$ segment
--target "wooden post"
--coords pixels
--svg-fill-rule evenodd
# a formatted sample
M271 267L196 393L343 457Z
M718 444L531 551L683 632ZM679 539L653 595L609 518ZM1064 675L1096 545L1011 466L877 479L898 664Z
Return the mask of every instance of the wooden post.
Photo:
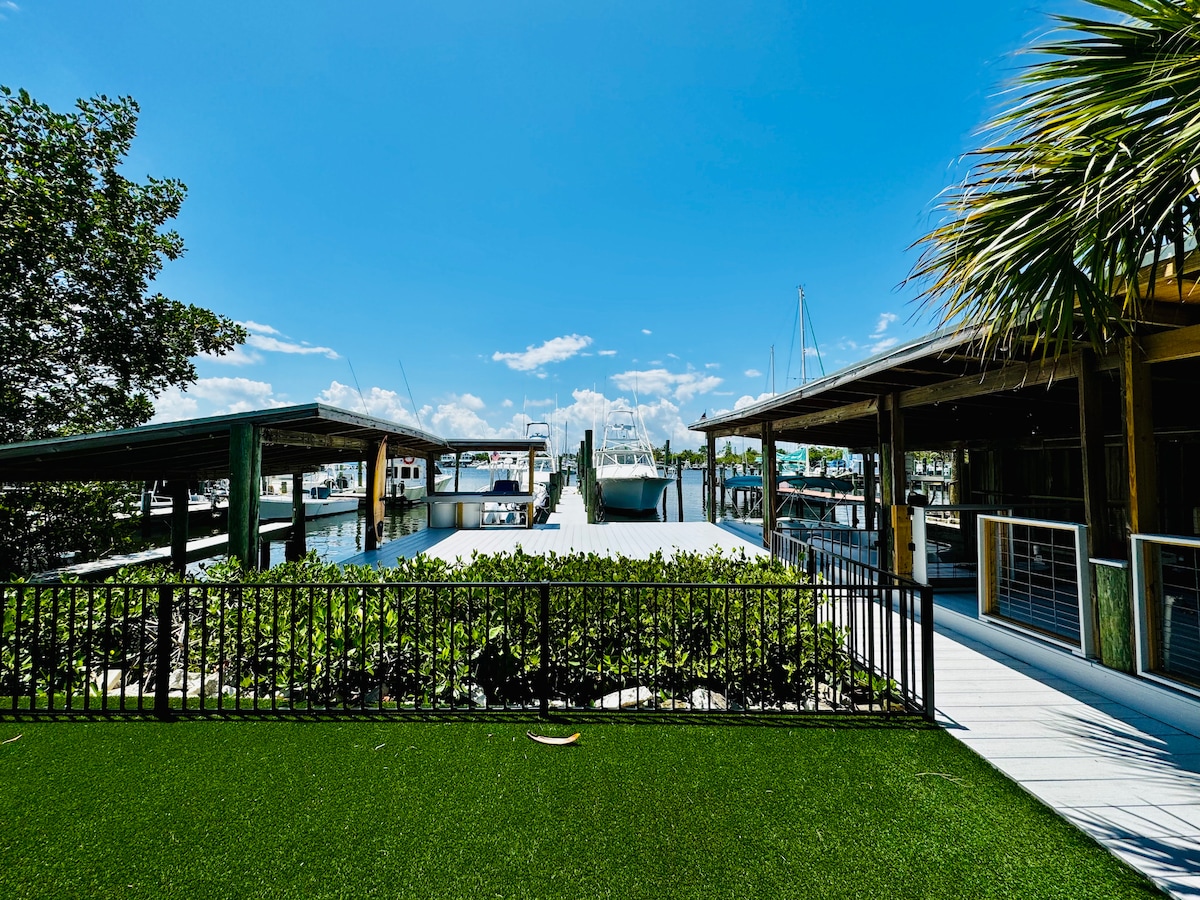
M287 544L288 550L286 558L292 561L298 560L306 554L305 511L303 484L303 473L296 472L291 475L292 505L292 530L290 539Z
M1129 529L1132 534L1156 533L1160 529L1159 520L1156 451L1153 429L1153 409L1150 371L1142 350L1130 336L1122 341L1121 366L1128 476ZM1151 667L1161 665L1161 590L1159 582L1159 556L1152 544L1142 560L1144 568L1140 574L1145 596L1146 621L1142 623L1148 635L1156 636L1149 641ZM1131 604L1135 610L1143 598L1131 597Z
M530 447L528 454L528 493L533 494L535 485L535 463L536 451ZM534 523L534 514L535 508L532 501L526 505L526 528L532 528Z
M1078 388L1083 486L1089 557L1108 556L1109 532L1107 519L1107 491L1101 387L1092 351L1084 349L1080 354Z
M667 476L669 472L670 448L670 443L668 439L664 445L664 455L663 460L664 472L664 476ZM667 522L667 491L664 489L662 497L662 521Z
M377 549L382 539L383 521L385 512L383 492L387 461L387 441L379 441L374 457L368 458L366 493L366 533L364 543L364 549L369 552Z
M907 483L905 443L902 413L894 395L888 397L887 412L889 458L885 464L890 476L889 495L886 500L890 507L891 571L903 577L911 577L913 569L912 559L913 551L911 528L911 519L907 502Z
M582 448L586 462L588 476L587 481L586 506L589 524L596 522L597 506L597 492L595 480L595 470L593 454L593 429L586 429Z
M763 489L762 493L763 511L763 547L772 547L772 536L775 530L778 501L775 442L772 425L769 421L762 424L762 464L761 468Z
M863 452L864 500L864 526L867 531L874 531L876 526L876 497L877 493L876 486L877 472L875 462L875 449L870 449Z
M684 521L683 496L683 469L682 465L676 465L676 472L677 500L677 515L679 523Z
M172 500L171 541L171 568L180 575L185 571L187 559L189 486L186 479L178 478L170 481L170 492Z
M436 485L436 457L431 454L425 457L426 466L425 467L426 493L426 497L430 497L435 493Z
M716 523L716 441L715 432L706 432L706 447L707 451L706 466L706 494L707 520L711 523Z
M461 464L461 451L456 451L455 456L454 492L459 492L459 480Z
M1132 338L1125 338L1122 349L1122 370L1129 481L1129 525L1133 534L1156 533L1159 529L1159 519L1157 481L1150 372L1142 351Z
M229 556L239 561L242 567L249 570L257 566L258 516L261 462L261 442L258 429L246 423L234 423L230 431L230 489L228 514Z

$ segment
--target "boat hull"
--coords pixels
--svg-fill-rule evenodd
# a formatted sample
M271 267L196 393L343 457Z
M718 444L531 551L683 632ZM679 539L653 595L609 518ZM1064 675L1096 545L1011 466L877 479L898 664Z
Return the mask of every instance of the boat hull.
M601 501L605 509L624 512L648 512L656 509L661 505L663 494L672 479L656 476L607 477L597 476L597 482L600 487Z
M304 497L305 518L309 519L357 511L359 503L357 497L332 497L325 499ZM259 521L291 520L292 516L292 496L264 495L259 498Z

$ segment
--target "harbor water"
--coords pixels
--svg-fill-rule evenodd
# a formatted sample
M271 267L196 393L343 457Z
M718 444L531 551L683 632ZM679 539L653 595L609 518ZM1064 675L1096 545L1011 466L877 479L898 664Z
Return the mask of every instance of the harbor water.
M310 520L306 524L306 545L323 560L335 561L365 550L365 512L360 511ZM384 521L384 542L394 540L427 527L427 507L419 502L406 509L388 508ZM705 521L703 481L704 471L688 469L683 471L682 488L683 522ZM459 471L459 489L463 491L483 491L489 487L490 473L486 468L465 468ZM666 490L666 521L679 522L679 489L674 481ZM736 518L761 514L742 504L737 508L727 496L727 504L718 512L721 517ZM606 521L664 521L662 506L652 513L636 517L607 514ZM270 563L275 565L284 561L284 541L273 541L270 545ZM845 507L838 507L836 520L848 519Z

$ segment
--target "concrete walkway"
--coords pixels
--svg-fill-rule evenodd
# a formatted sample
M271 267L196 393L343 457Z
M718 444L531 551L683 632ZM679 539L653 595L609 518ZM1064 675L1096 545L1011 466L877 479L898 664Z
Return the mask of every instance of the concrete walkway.
M1171 725L1112 698L1117 691L1098 693L1047 669L992 648L963 632L974 632L952 612L940 606L935 610L936 698L938 721L953 735L1009 777L1175 897L1200 900L1200 733L1200 703L1196 703L1197 719L1188 729L1186 700ZM1081 674L1092 664L1078 659Z

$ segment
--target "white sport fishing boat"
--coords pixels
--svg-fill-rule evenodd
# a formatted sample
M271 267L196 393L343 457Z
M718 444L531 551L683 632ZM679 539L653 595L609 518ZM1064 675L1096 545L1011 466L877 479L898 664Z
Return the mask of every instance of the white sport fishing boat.
M601 446L594 454L594 466L602 505L608 510L630 513L646 513L659 508L666 487L672 482L669 478L659 475L654 459L653 448L639 426L639 418L633 409L621 408L610 412Z
M548 422L528 422L526 426L526 438L545 440L545 448L535 452L533 459L533 490L535 511L541 512L537 521L544 521L544 516L549 514L549 498L551 475L559 470L559 459L554 447L551 428ZM511 477L516 481L522 490L529 490L529 456L525 454L517 454Z
M337 479L328 472L306 473L303 483L303 500L306 519L358 511L359 498L352 494L339 494ZM267 479L266 490L259 497L259 521L291 520L293 512L293 498L290 478Z
M403 499L411 503L425 498L427 493L426 470L427 461L420 458L408 457L389 458L385 475L384 498ZM453 473L444 473L435 460L434 465L434 491L439 492L448 490L454 479Z

